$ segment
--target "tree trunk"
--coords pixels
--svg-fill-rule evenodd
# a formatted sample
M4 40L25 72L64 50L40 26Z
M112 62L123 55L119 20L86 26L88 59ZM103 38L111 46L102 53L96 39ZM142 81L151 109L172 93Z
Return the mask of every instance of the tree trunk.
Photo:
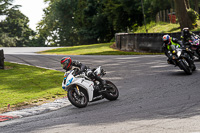
M178 17L179 25L180 23L180 28L182 29L186 27L190 28L188 29L193 29L193 27L192 22L187 13L187 9L186 4L188 1L189 0L174 0L175 3L176 15Z
M3 49L0 49L0 69L4 69L4 58L5 60L4 55Z
M189 9L190 7L189 0L182 0L185 1L186 9Z
M195 0L195 10L199 15L199 9L198 4L198 0Z

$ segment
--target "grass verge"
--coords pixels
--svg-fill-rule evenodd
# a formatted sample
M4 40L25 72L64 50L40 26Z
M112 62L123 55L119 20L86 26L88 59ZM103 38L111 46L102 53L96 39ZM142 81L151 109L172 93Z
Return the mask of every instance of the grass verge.
M27 106L32 106L52 100L56 98L62 97L67 94L66 93L61 87L61 83L63 79L63 73L58 71L53 70L49 70L32 66L23 65L5 62L5 68L4 70L0 69L0 111L1 113L7 111L7 105L10 104L12 110L19 109L20 107Z
M145 26L144 25L138 28L137 31L133 32L136 33L146 33L146 30L147 28L148 32L149 33L170 33L177 32L181 32L182 29L180 29L180 25L178 23L176 24L169 23L165 22L161 22L155 23L156 22L152 22L146 25L146 29L145 29ZM197 24L198 26L192 30L190 31L199 31L200 29L199 24L200 26L200 20L197 20Z
M133 52L121 51L111 48L111 45L114 43L103 43L99 44L84 45L68 47L54 49L40 52L38 53L43 54L48 54L65 55L144 55L161 54L159 53L153 53L137 52Z
M175 24L163 22L155 23L156 22L152 22L146 25L146 29L148 30L148 33L167 33L180 32L181 30L180 31L180 26L179 24ZM133 33L146 33L145 26L141 26L141 28L140 26L136 32Z

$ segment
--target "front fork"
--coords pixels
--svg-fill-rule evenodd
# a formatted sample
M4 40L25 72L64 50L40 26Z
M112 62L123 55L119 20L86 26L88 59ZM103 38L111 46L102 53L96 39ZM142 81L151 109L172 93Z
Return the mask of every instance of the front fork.
M76 89L75 90L78 95L81 96L81 95L78 85L76 85Z

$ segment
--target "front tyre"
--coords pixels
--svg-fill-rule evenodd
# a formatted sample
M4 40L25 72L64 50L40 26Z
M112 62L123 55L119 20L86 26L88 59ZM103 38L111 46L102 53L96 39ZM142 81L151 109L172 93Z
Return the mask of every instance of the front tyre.
M192 66L192 71L195 71L196 69L196 67L194 63Z
M86 90L82 89L84 88L79 88L80 94L80 96L77 92L77 90L75 86L73 87L72 87L69 89L67 94L68 98L72 105L77 106L75 107L81 108L86 107L88 103L88 98Z
M185 73L189 75L193 74L192 73L192 69L190 67L188 62L184 59L183 58L180 62L179 60L179 67L184 70Z
M109 87L106 88L105 97L106 99L112 101L117 99L119 95L119 92L116 86L110 81L107 81L106 79L106 85Z

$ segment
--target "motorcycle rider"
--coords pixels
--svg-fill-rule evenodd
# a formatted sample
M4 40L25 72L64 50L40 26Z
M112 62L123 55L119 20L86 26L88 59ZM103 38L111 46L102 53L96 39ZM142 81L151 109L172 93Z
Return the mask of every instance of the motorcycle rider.
M182 45L178 40L178 39L170 37L169 35L165 35L162 37L163 43L164 41L163 48L165 55L169 58L167 60L168 64L173 64L171 54L172 56L172 51L176 48L184 47Z
M199 37L199 36L195 34L190 31L189 32L189 28L183 28L181 35L181 39L184 46L191 45L195 45L197 39L197 42ZM195 60L194 54L195 53L191 50L189 53L193 60L194 58Z
M192 45L192 43L197 39L195 37L196 35L190 31L188 30L190 29L186 27L185 29L184 27L181 33L181 39L183 43L183 45Z
M165 35L162 37L163 43L164 41L163 47L165 54L168 58L167 62L169 63L167 64L174 64L172 60L172 51L177 48L183 48L184 46L185 45L181 44L182 43L178 41L178 39L170 37L169 35ZM190 58L189 57L190 64L194 64L193 58L193 54L190 52L186 52L189 54Z
M78 61L72 61L71 57L63 57L61 60L61 65L63 65L63 69L67 71L71 70L73 70L71 69L76 70L75 75L78 75L84 72L86 72L87 68L88 69L90 68L86 66ZM91 71L87 71L86 75L88 75L86 76L90 78L90 79L99 81L102 87L105 88L106 86L106 81L102 79L98 76L92 71L90 70ZM72 67L78 68L80 69L75 69Z

